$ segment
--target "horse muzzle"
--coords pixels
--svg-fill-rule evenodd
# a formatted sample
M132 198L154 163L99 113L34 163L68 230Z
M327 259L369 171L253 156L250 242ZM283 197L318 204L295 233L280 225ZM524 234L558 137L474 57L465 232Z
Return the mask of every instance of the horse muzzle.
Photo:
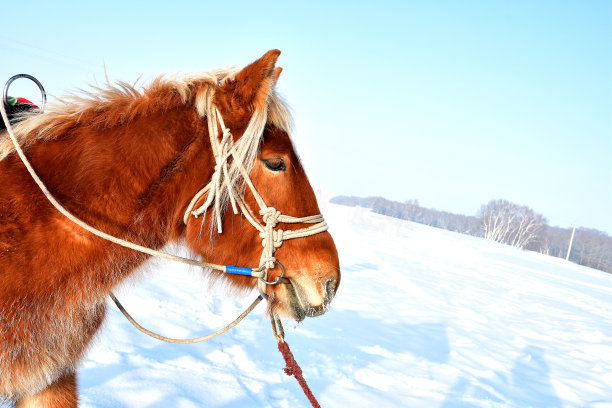
M297 321L301 321L308 317L314 317L322 315L328 311L331 302L335 295L339 281L339 277L331 276L324 276L313 281L307 277L303 277L284 279L280 288L280 301L286 314Z

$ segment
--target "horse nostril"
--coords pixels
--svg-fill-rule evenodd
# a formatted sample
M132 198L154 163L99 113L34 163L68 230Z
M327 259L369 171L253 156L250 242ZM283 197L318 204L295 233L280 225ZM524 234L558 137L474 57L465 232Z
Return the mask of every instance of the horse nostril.
M326 301L330 301L334 296L336 292L336 280L333 278L328 278L325 282L324 284L325 296Z

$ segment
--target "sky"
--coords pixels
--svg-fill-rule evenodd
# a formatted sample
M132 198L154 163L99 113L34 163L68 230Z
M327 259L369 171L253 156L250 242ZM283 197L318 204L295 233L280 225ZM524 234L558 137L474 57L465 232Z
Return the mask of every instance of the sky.
M501 198L528 206L547 217L551 225L592 227L612 234L612 60L612 3L605 1L523 1L501 2L477 1L422 1L268 2L264 1L192 2L87 2L65 1L58 5L35 0L26 3L10 2L2 7L5 29L0 39L0 83L17 73L29 73L41 79L51 99L105 80L105 69L111 81L149 80L163 73L193 72L231 65L244 66L275 47L283 52L277 64L285 68L277 86L293 109L295 123L294 142L313 185L336 195L381 196L398 201L417 199L422 206L473 216L488 200ZM16 81L10 92L38 101L34 86Z

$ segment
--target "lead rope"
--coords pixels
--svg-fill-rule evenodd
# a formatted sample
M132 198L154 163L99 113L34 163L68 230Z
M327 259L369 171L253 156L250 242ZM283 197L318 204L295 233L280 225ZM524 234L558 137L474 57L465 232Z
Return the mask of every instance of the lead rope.
M313 408L321 408L321 407L302 375L302 371L295 359L290 349L288 344L284 339L284 331L280 320L272 314L271 317L271 324L274 338L277 340L278 348L284 359L286 366L283 371L289 376L294 376L311 404Z
M127 311L114 295L111 292L110 296L118 308L131 324L140 331L149 336L168 343L179 344L192 344L208 340L224 333L235 326L249 314L259 303L264 299L260 296L240 315L233 321L229 324L213 333L196 338L188 339L176 339L163 336L153 332L143 327L135 321L135 320Z

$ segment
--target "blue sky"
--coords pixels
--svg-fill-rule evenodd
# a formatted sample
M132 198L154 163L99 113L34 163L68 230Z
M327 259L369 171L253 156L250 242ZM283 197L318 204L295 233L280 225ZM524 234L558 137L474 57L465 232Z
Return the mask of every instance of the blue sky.
M149 79L162 73L189 72L230 65L245 65L273 47L283 50L278 64L284 68L278 87L293 108L296 123L295 142L313 184L336 194L368 196L377 195L400 201L417 198L423 206L472 215L490 199L501 198L527 205L547 217L552 225L569 227L572 223L612 233L612 59L612 3L603 1L523 1L501 2L478 1L400 2L194 2L62 2L60 6L40 1L28 1L27 7L13 1L1 8L7 28L0 39L0 81L18 72L30 73L42 80L52 98L103 79L105 65L111 80ZM11 93L36 98L35 90L27 84L16 84Z

